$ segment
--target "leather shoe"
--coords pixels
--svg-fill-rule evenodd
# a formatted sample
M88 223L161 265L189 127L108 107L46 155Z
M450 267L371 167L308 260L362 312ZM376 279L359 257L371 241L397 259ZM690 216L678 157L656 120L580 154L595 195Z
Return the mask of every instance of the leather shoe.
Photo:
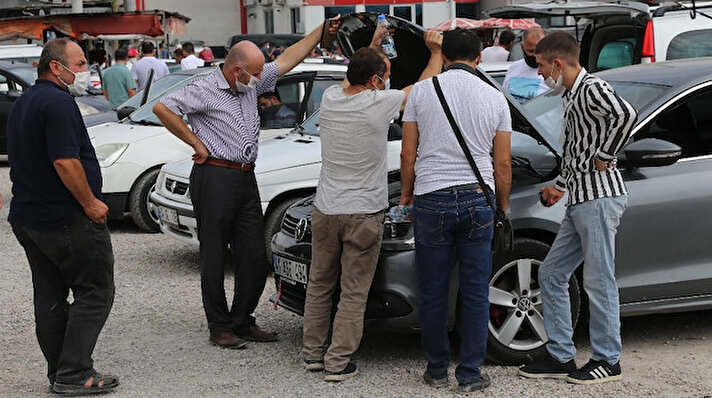
M273 332L268 332L263 330L259 327L253 323L247 331L242 333L238 333L238 336L243 339L256 342L273 342L278 340L277 334Z
M239 349L244 348L247 344L247 342L239 337L235 333L228 331L222 331L215 334L211 334L209 341L213 345L215 345L224 348L235 349Z

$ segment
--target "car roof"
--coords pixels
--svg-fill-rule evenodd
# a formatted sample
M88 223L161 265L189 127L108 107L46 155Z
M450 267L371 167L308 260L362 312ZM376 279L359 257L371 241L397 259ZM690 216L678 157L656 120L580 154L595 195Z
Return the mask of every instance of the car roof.
M607 81L622 81L672 86L676 86L682 83L693 83L699 81L704 81L712 79L712 57L703 57L651 63L647 63L612 69L606 71L598 72L596 75Z

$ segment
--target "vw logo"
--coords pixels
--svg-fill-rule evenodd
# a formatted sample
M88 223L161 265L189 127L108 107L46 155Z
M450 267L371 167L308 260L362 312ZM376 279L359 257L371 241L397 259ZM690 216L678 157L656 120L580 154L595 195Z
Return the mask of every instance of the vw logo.
M529 298L521 298L518 303L518 309L522 311L527 311L532 307L531 302Z
M302 241L306 234L308 225L308 221L307 218L301 218L298 223L295 230L295 238L297 242L298 242Z

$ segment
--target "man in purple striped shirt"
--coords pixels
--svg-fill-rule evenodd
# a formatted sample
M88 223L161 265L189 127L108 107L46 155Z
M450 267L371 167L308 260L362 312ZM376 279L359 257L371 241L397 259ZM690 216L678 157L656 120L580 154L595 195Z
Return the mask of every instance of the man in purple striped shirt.
M319 42L327 25L332 36L338 27L338 22L321 25L303 39L285 50L275 62L265 64L263 54L256 45L248 41L239 42L231 48L223 65L205 78L194 81L182 90L165 96L154 106L153 111L169 131L195 149L194 164L190 179L190 193L198 225L200 249L202 298L210 332L210 343L225 348L243 348L246 344L245 340L265 342L277 341L277 335L260 329L252 316L265 285L267 273L261 204L253 169L257 157L260 120L257 107L257 96L275 90L277 79L299 64ZM228 244L235 263L235 291L232 306L228 308L224 288L224 269ZM187 115L193 132L183 120L182 115Z

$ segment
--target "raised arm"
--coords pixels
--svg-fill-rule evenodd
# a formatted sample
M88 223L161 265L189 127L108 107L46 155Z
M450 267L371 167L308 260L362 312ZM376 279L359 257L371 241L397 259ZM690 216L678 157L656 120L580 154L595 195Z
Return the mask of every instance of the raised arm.
M328 34L334 36L340 24L339 20L340 14L335 17L328 20L323 24L314 29L311 33L301 40L286 49L275 61L278 67L279 76L283 76L307 57L313 48L314 49L320 41L324 32L325 26L328 26Z

